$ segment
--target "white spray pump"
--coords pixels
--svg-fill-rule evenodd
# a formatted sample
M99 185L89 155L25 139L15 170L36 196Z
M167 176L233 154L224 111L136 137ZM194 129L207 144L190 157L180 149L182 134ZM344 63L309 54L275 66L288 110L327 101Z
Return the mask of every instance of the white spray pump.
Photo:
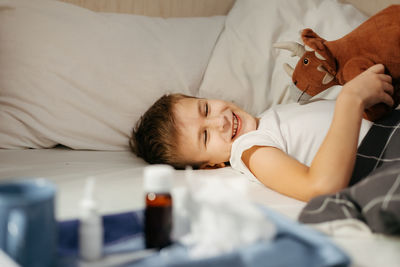
M88 177L85 188L84 197L80 204L80 214L79 237L79 242L80 256L83 260L90 261L94 261L99 259L102 257L103 241L103 228L102 219L98 212L96 203L94 199L93 194L95 183L94 177Z

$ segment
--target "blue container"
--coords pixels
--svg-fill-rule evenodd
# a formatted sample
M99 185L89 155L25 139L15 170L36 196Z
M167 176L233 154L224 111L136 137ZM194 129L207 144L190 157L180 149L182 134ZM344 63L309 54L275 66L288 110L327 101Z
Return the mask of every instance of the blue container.
M44 267L53 266L56 258L57 238L57 226L54 213L54 207L55 185L44 179L17 179L19 180L7 181L0 183L0 248L21 266L28 267Z

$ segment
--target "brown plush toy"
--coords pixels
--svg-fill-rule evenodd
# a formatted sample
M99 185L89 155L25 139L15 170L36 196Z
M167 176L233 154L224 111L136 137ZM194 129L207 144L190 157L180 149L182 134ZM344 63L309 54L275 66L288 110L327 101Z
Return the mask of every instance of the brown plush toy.
M292 78L293 83L300 89L298 100L306 100L334 85L343 85L362 72L375 64L382 63L385 67L386 73L392 76L395 92L393 96L395 104L392 108L382 103L376 105L365 111L364 117L372 121L377 119L388 113L399 104L400 96L400 5L392 5L371 17L351 32L338 40L331 41L327 41L320 37L310 29L305 29L300 33L305 46L294 42L284 42L275 44L274 47L285 49L292 51L292 55L301 57L294 69L287 64L283 65L285 69Z

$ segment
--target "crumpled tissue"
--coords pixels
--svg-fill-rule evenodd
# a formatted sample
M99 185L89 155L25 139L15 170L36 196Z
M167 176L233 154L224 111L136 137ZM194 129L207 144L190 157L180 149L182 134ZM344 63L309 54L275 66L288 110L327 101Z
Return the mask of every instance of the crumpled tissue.
M197 175L189 169L186 172L186 186L176 188L172 191L174 202L174 225L173 238L187 246L189 255L194 258L202 258L215 256L229 252L260 240L270 240L276 235L276 227L257 206L249 200L246 183L241 177L232 177L206 176L204 171L201 175Z

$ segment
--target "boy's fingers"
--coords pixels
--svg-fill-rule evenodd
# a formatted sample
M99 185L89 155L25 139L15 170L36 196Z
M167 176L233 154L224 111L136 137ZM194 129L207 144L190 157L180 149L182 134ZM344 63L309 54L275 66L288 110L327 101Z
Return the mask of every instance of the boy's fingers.
M377 64L372 66L367 70L372 71L375 73L384 73L384 65L382 64Z
M391 83L384 82L383 85L383 89L387 94L392 95L393 95L394 88Z
M390 75L382 74L378 74L380 79L383 81L387 82L391 84L392 82L392 77Z
M392 107L394 105L394 101L392 97L388 94L384 94L383 97L382 102L383 102L389 106Z

